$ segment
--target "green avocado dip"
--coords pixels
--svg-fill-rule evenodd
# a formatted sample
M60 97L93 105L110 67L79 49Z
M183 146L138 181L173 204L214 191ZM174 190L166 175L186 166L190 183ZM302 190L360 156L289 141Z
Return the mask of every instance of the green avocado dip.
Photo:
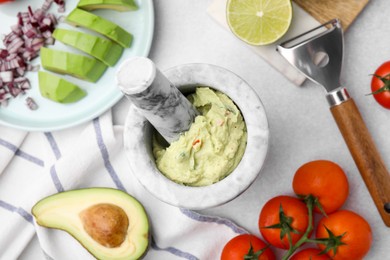
M215 91L207 87L198 87L195 93L187 97L200 113L195 119L189 130L181 135L177 141L171 143L169 147L165 147L158 142L156 136L153 141L153 152L156 159L157 168L168 178L180 184L191 186L206 186L217 182L231 173L239 163L245 151L247 138L247 132L245 123L239 110L230 98L218 91Z

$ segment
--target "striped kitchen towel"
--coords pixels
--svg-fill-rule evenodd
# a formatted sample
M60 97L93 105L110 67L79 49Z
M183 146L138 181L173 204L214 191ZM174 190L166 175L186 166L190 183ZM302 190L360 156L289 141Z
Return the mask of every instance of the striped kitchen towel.
M113 126L110 111L89 122L71 129L53 132L26 132L0 126L0 260L23 259L22 253L32 239L38 239L42 253L42 259L94 259L78 242L65 232L59 230L49 229L37 226L31 214L31 208L39 199L55 193L72 189L91 187L110 187L122 190L136 197L144 206L150 218L152 229L151 247L144 259L218 259L224 244L233 237L246 231L227 219L217 217L200 215L196 212L185 209L180 209L161 202L149 194L138 182L130 171L123 147L123 126ZM38 260L32 255L23 258Z

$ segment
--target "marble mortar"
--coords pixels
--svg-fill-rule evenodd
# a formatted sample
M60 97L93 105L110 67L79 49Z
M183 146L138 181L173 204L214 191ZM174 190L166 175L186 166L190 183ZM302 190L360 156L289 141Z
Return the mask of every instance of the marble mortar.
M184 94L193 92L197 86L206 86L222 92L231 98L240 110L244 118L248 134L246 150L240 163L232 173L217 183L208 186L196 187L187 186L176 183L166 177L157 169L152 150L152 142L153 126L139 112L135 106L131 105L126 119L124 133L124 148L132 172L143 186L147 190L158 199L172 205L179 207L198 210L218 206L230 201L238 196L250 186L259 174L266 158L269 136L269 128L265 110L263 105L256 93L248 84L235 74L223 68L208 64L186 64L177 66L164 72L164 76Z

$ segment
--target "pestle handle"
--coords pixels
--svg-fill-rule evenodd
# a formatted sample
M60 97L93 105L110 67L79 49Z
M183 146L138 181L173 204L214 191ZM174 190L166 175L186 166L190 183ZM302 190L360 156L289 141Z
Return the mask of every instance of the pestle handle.
M124 94L138 109L143 116L149 121L168 143L170 143L178 139L180 134L188 130L198 113L192 104L188 100L161 72L150 59L143 57L134 57L124 61L120 66L116 75L117 83Z

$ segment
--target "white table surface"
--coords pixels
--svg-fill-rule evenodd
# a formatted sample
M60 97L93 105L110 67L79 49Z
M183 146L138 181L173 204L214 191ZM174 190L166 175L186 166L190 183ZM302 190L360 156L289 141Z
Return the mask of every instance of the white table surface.
M155 5L155 36L149 57L154 60L161 70L180 64L197 62L215 64L231 70L248 82L255 90L262 100L267 112L270 128L270 144L267 160L260 175L250 188L238 198L222 206L202 211L202 213L217 215L229 218L256 235L260 235L257 225L259 213L265 202L278 194L293 195L291 183L296 169L305 162L317 159L331 160L339 164L345 171L349 179L350 187L350 194L344 208L355 211L368 220L373 230L373 242L371 250L365 259L389 259L390 228L386 228L381 219L330 113L322 88L308 82L299 88L292 84L282 75L254 53L242 42L215 22L206 12L210 0L156 0ZM390 59L390 49L389 20L390 6L387 0L376 0L371 2L345 34L345 45L344 66L342 81L357 104L368 127L387 166L390 167L390 139L388 135L390 127L390 111L379 106L371 96L366 96L370 91L370 76L378 65ZM44 259L36 240L33 240L22 255L20 259ZM123 125L129 102L123 98L114 108L114 121ZM278 250L277 255L282 255Z

